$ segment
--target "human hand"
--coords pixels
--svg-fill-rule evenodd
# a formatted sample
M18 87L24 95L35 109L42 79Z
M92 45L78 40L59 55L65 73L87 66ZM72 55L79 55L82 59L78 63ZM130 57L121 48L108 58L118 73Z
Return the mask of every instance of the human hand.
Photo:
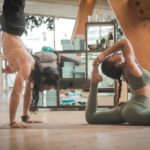
M9 125L11 126L9 127L14 128L30 128L32 127L28 124L24 123L17 123L15 122Z
M98 65L104 61L105 60L105 56L103 52L101 54L97 56L93 62L93 66Z

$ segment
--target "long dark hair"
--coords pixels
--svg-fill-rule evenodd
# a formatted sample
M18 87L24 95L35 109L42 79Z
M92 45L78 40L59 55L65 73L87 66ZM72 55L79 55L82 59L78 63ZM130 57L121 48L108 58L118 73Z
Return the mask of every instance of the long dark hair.
M33 56L35 60L35 66L31 76L31 81L32 79L34 83L32 93L32 101L30 107L30 111L35 111L37 110L37 106L39 99L40 86L41 84L44 85L51 85L55 87L56 87L59 79L59 74L57 70L58 69L51 68L53 67L48 67L42 68L41 65L39 58L37 56Z
M106 58L104 62L102 63L101 68L103 73L107 76L113 79L118 80L119 85L118 92L117 103L118 103L121 96L121 91L122 83L121 76L123 72L123 69L115 66L115 62L111 62L107 59L110 57Z

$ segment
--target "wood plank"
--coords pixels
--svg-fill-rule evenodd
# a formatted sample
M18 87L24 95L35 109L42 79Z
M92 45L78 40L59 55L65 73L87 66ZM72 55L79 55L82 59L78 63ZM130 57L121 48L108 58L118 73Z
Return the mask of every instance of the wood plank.
M150 56L150 20L148 19L139 19L138 15L137 15L136 11L131 4L132 3L128 3L128 0L108 0L110 7L112 7L113 10L122 28L125 35L130 41L133 46L135 53L142 67L143 67L150 71L150 62L149 64Z
M79 7L78 14L76 20L76 21L72 35L72 39L74 39L77 34L85 35L85 24L87 21L88 16L91 15L92 15L93 10L95 5L96 0L81 0Z

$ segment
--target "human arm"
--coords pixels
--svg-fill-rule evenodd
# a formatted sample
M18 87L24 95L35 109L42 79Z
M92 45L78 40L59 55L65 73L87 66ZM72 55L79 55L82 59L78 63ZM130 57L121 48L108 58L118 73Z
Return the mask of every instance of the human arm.
M32 94L33 84L34 84L32 80L30 78L26 83L24 97L23 111L23 115L21 117L23 122L28 123L40 123L43 121L31 120L29 115L29 113L28 115L30 106L32 99Z
M131 73L135 75L141 76L142 73L137 63L137 62L134 52L133 48L131 44L128 39L123 39L117 42L112 46L103 52L94 60L94 64L103 62L107 56L109 56L111 54L116 52L117 53L119 51L121 51L125 60L124 67L126 69Z
M16 77L14 84L13 89L10 100L9 112L10 116L10 124L12 128L25 128L30 126L23 124L19 123L16 123L15 116L16 118L16 113L18 106L20 98L20 95L22 91L24 82L29 76L31 72L30 66L28 66L28 65L24 63L24 64L17 74Z
M32 97L32 89L33 83L30 78L27 82L26 80L25 90L24 97L23 110L23 116L26 115L28 115L29 109L31 103Z
M134 54L133 48L132 47L130 43L127 39L123 39L117 42L112 46L110 47L106 50L100 53L100 55L98 55L95 61L99 62L100 63L104 61L107 56L115 52L117 52L121 50L124 56L124 57L128 57L130 56L135 57Z

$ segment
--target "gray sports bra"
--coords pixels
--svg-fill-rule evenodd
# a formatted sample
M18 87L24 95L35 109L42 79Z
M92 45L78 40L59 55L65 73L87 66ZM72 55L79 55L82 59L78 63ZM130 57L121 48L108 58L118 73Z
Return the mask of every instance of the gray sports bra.
M141 70L143 74L141 77L137 77L130 73L131 72L126 72L127 76L129 81L128 80L128 85L129 85L131 89L136 90L143 87L148 84L150 83L150 72L149 72L146 70L142 68L141 69Z

